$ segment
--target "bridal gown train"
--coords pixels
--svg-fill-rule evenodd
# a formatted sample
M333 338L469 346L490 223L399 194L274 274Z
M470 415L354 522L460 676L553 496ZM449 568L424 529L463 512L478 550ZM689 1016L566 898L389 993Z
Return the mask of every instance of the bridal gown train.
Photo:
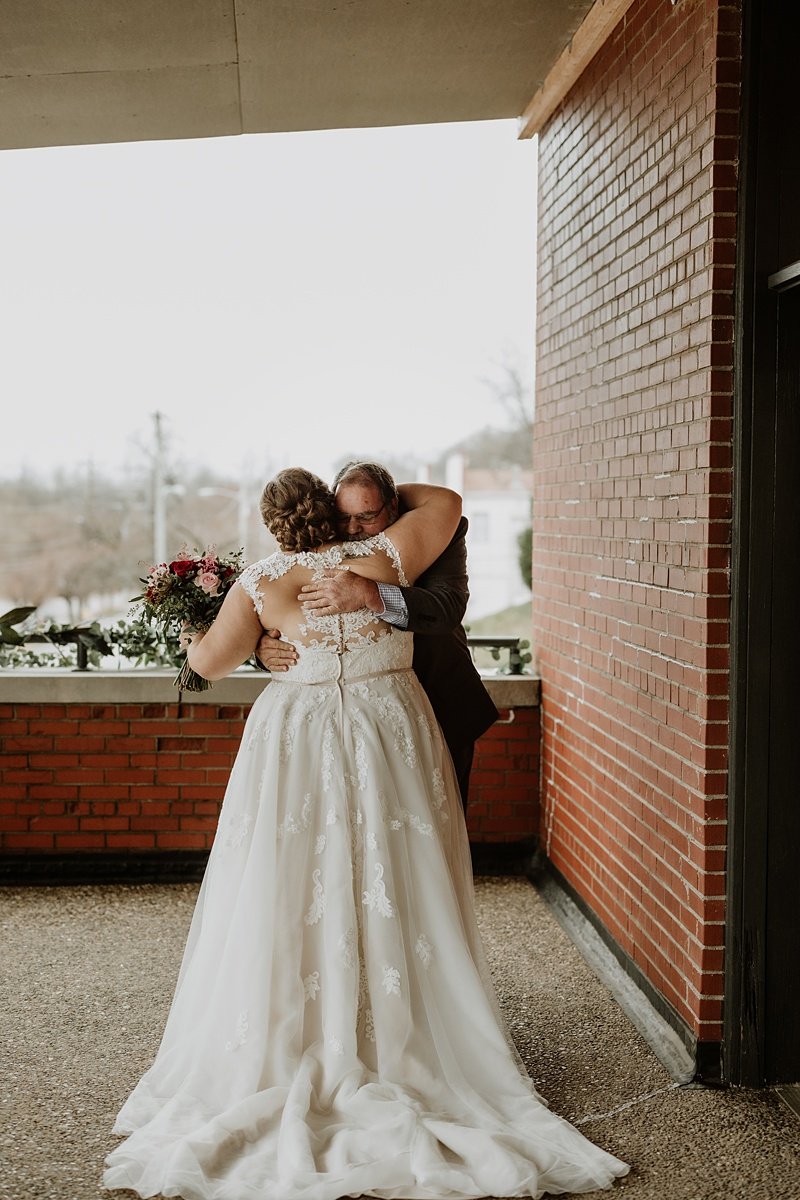
M505 1029L486 970L474 915L469 848L452 764L426 697L411 669L412 635L393 629L365 611L302 625L297 666L273 678L252 708L222 806L218 828L193 917L172 1005L157 1056L119 1112L113 1132L131 1135L106 1158L103 1186L195 1200L332 1200L346 1196L455 1198L573 1193L608 1187L629 1169L550 1111L528 1078ZM318 572L352 554L388 553L403 578L396 550L383 534L360 543L306 555L277 554L248 568L241 582L261 611L261 586L301 563Z

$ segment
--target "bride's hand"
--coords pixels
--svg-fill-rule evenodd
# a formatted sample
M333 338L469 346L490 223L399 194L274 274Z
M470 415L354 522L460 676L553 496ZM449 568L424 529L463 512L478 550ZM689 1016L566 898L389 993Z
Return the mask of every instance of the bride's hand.
M186 651L195 642L205 636L187 621L183 621L178 639L180 649Z
M346 567L340 567L326 572L324 577L303 586L298 599L306 611L315 612L321 615L335 615L367 608L376 613L383 613L385 609L376 582L352 572Z

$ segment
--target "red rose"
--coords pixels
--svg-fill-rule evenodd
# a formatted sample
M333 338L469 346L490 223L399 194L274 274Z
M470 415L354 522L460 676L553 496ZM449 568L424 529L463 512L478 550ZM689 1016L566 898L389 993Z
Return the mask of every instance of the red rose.
M170 571L181 578L185 577L195 569L195 564L193 560L189 559L180 559L172 561L169 565Z

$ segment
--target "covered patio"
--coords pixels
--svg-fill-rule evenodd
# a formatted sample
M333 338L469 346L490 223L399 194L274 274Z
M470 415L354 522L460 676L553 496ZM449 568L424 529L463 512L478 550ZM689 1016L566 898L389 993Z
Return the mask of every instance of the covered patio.
M797 1125L774 1092L699 1090L686 1076L714 1084L793 1084L800 1073L797 979L784 969L797 958L796 888L798 739L787 713L799 656L790 620L796 595L797 345L785 340L798 311L797 173L781 170L796 134L785 120L788 32L753 4L710 0L503 0L499 3L202 3L81 3L7 5L0 63L0 145L6 148L520 116L522 135L540 137L538 376L534 446L534 644L541 681L541 743L528 747L538 775L525 795L541 807L539 860L578 941L592 928L640 1000L674 1036L690 1064L679 1087L559 930L542 899L524 880L479 883L479 900L498 982L525 1059L553 1105L638 1168L623 1186L640 1197L794 1196L798 1189ZM9 1096L16 1182L11 1197L94 1195L104 1133L127 1085L146 1063L166 1011L195 884L8 890L2 896L9 950L7 1020L20 1065ZM35 794L33 750L17 746L1 809L16 836L22 816L63 818ZM49 854L10 840L2 854ZM108 796L109 832L124 815Z

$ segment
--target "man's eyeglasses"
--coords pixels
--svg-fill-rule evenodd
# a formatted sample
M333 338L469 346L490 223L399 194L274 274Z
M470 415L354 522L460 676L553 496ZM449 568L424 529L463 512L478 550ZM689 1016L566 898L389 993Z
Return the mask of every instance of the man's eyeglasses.
M356 514L347 514L338 512L336 516L336 524L342 526L346 526L353 522L360 526L365 526L374 523L380 516L386 507L385 502L378 510Z

